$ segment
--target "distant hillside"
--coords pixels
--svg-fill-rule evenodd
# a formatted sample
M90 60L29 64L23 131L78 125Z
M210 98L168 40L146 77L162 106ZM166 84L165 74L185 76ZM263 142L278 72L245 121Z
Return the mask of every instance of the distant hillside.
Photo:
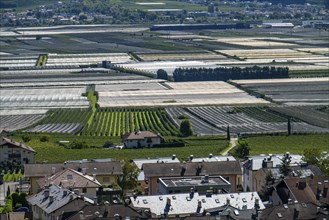
M0 0L0 8L3 9L10 8L25 9L34 8L40 5L54 4L55 3L59 1L60 0ZM60 1L64 2L67 0L62 0Z

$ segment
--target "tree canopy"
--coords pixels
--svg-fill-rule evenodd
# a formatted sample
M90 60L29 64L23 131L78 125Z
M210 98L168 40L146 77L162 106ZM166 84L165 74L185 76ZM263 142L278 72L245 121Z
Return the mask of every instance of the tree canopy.
M225 67L213 68L186 68L188 69L181 68L177 68L173 73L173 77L176 82L191 81L223 81L239 79L263 79L284 78L288 78L288 68L278 67L271 67L265 66L267 67L252 66L254 67L244 67L246 68L235 67L229 68Z
M161 79L168 80L168 75L166 71L162 69L159 69L157 72L157 79Z
M309 164L315 165L319 167L320 169L324 174L325 175L329 175L329 156L327 153L323 152L319 149L315 148L307 148L309 149L305 149L303 155L303 159Z
M189 136L193 134L193 130L190 122L189 119L185 119L181 121L180 128L180 132L182 136Z
M281 162L280 171L282 175L286 176L288 175L290 171L290 167L291 157L287 152L285 155L284 153L282 160L281 158Z
M138 171L138 167L135 164L130 161L126 159L126 160L123 161L123 176L121 180L119 182L120 187L122 188L122 192L127 189L133 189L137 187L139 170Z
M241 140L239 140L237 145L235 149L234 149L232 154L234 157L242 159L248 156L249 156L250 148L248 142Z

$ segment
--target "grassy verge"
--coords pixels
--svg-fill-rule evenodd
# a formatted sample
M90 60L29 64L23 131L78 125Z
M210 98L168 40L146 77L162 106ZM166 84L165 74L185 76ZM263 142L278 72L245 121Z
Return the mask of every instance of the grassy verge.
M195 157L207 157L210 153L217 155L225 148L227 147L227 143L224 137L220 136L206 136L198 137L194 136L186 138L180 138L181 141L185 142L186 146L174 148L157 148L125 149L120 150L106 149L101 147L107 142L118 143L122 142L120 137L84 137L82 136L78 137L73 135L63 134L56 134L50 135L49 142L40 142L39 138L43 135L34 135L30 134L31 139L27 144L35 149L37 152L36 158L38 162L42 162L46 161L49 163L54 163L56 162L61 163L67 160L92 159L101 158L107 158L122 159L127 158L131 159L138 158L146 158L169 157L175 154L180 160L186 160L191 154ZM98 148L74 149L68 149L60 146L59 141L69 141L71 142L77 139L85 142L90 146L94 146ZM17 140L21 140L21 135L16 135L12 137ZM168 137L165 139L177 139L177 137Z
M309 148L316 148L320 149L324 151L328 151L329 147L329 141L328 134L317 134L315 135L304 135L282 136L266 136L250 137L246 139L249 144L251 148L250 155L269 154L271 153L274 154L284 153L287 152L300 154L303 153L304 149Z

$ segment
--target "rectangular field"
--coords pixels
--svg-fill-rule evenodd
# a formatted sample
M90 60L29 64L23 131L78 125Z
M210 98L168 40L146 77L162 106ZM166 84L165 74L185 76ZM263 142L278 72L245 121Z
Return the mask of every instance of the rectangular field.
M262 94L276 102L281 103L288 105L329 105L329 77L324 77L322 78L312 78L290 79L284 79L262 80L234 80L233 82L238 84L244 88Z
M46 66L54 66L73 65L88 65L101 63L103 61L108 61L112 63L126 63L133 62L132 58L127 54L125 53L101 53L97 54L64 54L66 55L60 54L62 55L56 54L49 54Z
M287 133L287 124L289 115L285 115L284 113L278 113L272 110L272 108L262 107L237 107L228 106L220 107L209 106L205 107L170 108L166 109L168 113L178 125L180 122L179 118L183 116L189 118L195 133L198 135L217 134L225 135L227 127L229 127L231 133L240 134L254 134ZM328 127L320 124L312 123L315 121L307 121L310 123L306 123L296 119L291 121L292 133L316 133L329 132ZM288 107L272 107L284 110ZM323 116L327 113L320 112Z
M136 107L141 106L145 107L164 106L184 106L207 105L241 104L261 104L267 103L267 101L251 96L231 85L224 82L189 82L187 83L167 83L163 84L169 89L163 90L153 90L123 91L117 91L99 92L99 97L98 104L102 107Z
M1 89L0 105L0 109L16 110L17 109L37 109L64 108L89 108L89 103L86 98L81 95L86 92L86 87L44 87L42 88L23 88Z

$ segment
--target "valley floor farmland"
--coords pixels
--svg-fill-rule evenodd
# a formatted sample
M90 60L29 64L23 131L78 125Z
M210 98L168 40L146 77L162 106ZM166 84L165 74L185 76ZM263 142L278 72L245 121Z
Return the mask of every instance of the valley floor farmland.
M37 126L28 129L24 131L29 133L33 132L44 133L78 133L82 136L120 136L132 131L143 131L147 130L159 133L164 136L174 136L179 134L178 127L173 124L171 120L163 109L99 109L93 114L91 110L75 109L63 109L61 110L53 110L48 113L46 118L39 122Z
M324 151L328 151L329 147L329 139L327 134L321 135L307 135L285 136L268 136L250 137L246 139L249 144L251 148L250 155L269 154L275 154L284 153L288 151L291 153L302 154L304 149L311 148L316 148Z
M116 150L104 148L101 147L109 141L118 144L121 142L120 137L105 137L96 136L92 137L82 136L77 137L77 136L65 134L54 134L50 136L49 142L40 142L39 138L43 135L36 135L30 134L31 140L26 144L32 147L38 152L36 156L37 162L42 162L46 161L49 163L61 163L67 160L80 160L83 158L87 159L106 158L124 159L147 158L170 157L174 154L181 160L187 160L192 153L196 157L207 157L211 153L214 155L219 155L221 151L227 147L227 142L224 136L213 136L195 137L195 136L179 139L185 143L185 147L169 148L151 148L129 149ZM90 146L94 146L98 148L74 149L68 149L59 145L59 141L69 141L71 142L78 139L80 141L85 141ZM12 138L19 140L21 139L21 135L16 135Z
M282 79L260 80L237 80L231 81L237 84L246 90L253 91L257 93L265 96L269 98L275 102L287 105L329 105L329 77L324 77L322 78L311 78L289 79Z
M204 135L225 134L228 126L231 133L242 134L267 134L276 133L287 134L287 124L289 115L275 111L275 109L279 109L281 112L290 110L287 106L274 107L256 106L245 106L241 107L237 106L223 106L221 107L211 106L205 107L169 108L165 109L171 117L172 117L176 124L180 124L180 120L179 117L184 116L189 118L196 135ZM324 120L324 124L319 124L318 120L313 119L307 121L305 117L299 117L299 121L297 118L293 119L291 123L292 133L316 133L329 132ZM320 116L329 118L329 114L322 112L314 112L312 117ZM305 110L306 110L304 106L299 108Z
M240 104L260 104L269 103L266 101L249 95L245 92L225 82L219 81L217 82L199 82L165 83L165 88L162 90L151 90L145 89L142 87L135 91L102 91L98 93L99 97L98 104L102 107L134 107L177 106L186 106L209 105ZM146 88L149 86L145 85Z

